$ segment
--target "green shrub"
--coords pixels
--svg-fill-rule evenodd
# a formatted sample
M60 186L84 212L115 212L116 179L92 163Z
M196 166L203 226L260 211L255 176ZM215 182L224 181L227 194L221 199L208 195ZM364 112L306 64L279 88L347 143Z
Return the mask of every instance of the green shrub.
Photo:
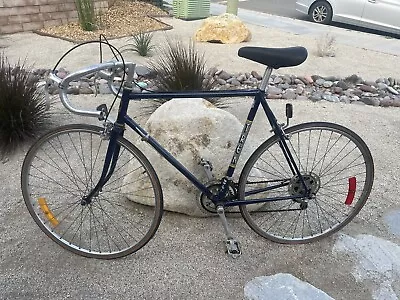
M166 47L162 49L157 61L150 63L153 70L157 75L156 80L158 88L163 91L184 91L207 90L211 89L213 83L204 81L207 71L205 63L204 54L200 54L195 48L194 42L191 41L187 47L181 41L173 42L169 40Z
M141 0L144 2L150 3L160 8L163 8L163 0Z
M154 0L152 1L154 5L158 7L163 8L163 0Z
M78 17L79 23L81 27L84 31L93 31L95 28L96 18L94 8L94 1L92 0L75 0L75 3L78 14Z
M155 47L152 43L152 39L153 35L150 33L140 33L134 36L128 40L133 42L124 46L119 49L123 52L130 51L136 52L141 56L148 56L149 54Z
M45 96L37 90L37 85L38 79L35 77L19 63L14 66L10 65L7 59L4 55L0 54L0 156L7 154L14 150L19 144L30 138L36 137L39 131L45 128L49 120Z
M155 62L150 62L150 66L154 74L156 74L155 84L160 91L190 91L211 90L215 83L213 78L206 79L206 75L210 70L206 68L204 54L200 54L195 48L194 42L192 41L186 46L180 41L174 42L168 39L166 47L162 49ZM209 98L208 101L220 108L227 107L225 99L215 98ZM145 107L149 110L147 113L166 102L171 99L155 99L152 103L151 107Z

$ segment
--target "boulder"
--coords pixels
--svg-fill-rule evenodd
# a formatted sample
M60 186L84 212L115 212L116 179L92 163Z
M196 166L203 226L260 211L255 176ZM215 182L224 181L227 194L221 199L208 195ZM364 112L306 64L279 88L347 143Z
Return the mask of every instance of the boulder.
M154 138L191 172L205 184L209 181L203 166L199 165L202 158L212 163L215 180L219 180L224 176L233 154L243 126L235 116L228 112L218 108L204 99L195 99L173 99L160 106L150 117L145 125L146 130ZM195 187L181 174L146 143L137 141L137 145L145 154L157 172L163 190L164 200L164 206L166 210L178 212L193 216L203 217L210 215L201 207L199 199L200 191ZM257 143L251 140L249 136L238 163L234 178L237 182L245 161L255 149ZM128 176L124 179L128 182L134 181ZM136 189L139 187L130 185L126 187ZM135 198L130 200L137 201Z
M213 16L205 19L200 29L196 32L195 37L195 41L206 42L218 42L228 44L246 42L251 40L251 33L242 21L236 16L232 14L226 13L219 16Z

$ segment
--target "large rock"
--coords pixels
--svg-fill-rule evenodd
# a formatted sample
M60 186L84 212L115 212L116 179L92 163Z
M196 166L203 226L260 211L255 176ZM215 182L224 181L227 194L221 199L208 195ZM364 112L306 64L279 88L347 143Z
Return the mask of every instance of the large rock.
M228 44L246 42L251 40L251 33L242 21L236 16L232 14L225 13L219 16L215 16L207 18L203 23L200 29L196 32L195 37L196 41L205 42L218 42Z
M231 159L243 126L236 117L224 110L217 108L209 102L203 99L172 99L158 108L150 117L145 125L146 130L190 171L204 183L208 182L205 170L199 163L202 158L211 162L213 166L213 173L216 179L220 179L224 176ZM157 173L163 189L164 199L164 206L166 210L178 212L194 216L208 216L199 204L200 192L182 175L148 145L142 142L136 144L147 156ZM245 162L257 145L249 137L243 150L235 175L237 181ZM126 178L127 182L134 182L131 178ZM127 186L135 189L135 186Z

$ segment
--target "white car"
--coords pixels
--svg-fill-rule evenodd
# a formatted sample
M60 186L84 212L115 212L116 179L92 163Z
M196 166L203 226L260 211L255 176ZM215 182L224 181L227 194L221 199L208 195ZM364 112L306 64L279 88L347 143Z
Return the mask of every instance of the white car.
M324 24L328 24L332 21L354 25L382 31L400 34L400 0L296 0L296 10L301 13L308 15L311 21Z

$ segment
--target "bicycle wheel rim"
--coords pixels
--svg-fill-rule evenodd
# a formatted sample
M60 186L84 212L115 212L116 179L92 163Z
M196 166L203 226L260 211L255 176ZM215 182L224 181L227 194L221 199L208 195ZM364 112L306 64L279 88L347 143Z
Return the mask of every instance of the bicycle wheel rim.
M125 256L136 251L145 245L154 235L159 225L162 215L162 194L160 185L154 170L141 152L125 139L118 139L118 143L121 147L118 161L113 174L102 190L89 205L83 206L80 201L96 184L101 173L108 142L100 138L101 127L87 125L67 125L51 131L36 142L29 151L23 164L21 182L24 199L31 216L43 231L58 244L67 249L82 256L108 259Z
M280 243L303 243L315 241L331 234L342 228L356 216L366 202L372 188L374 173L373 161L369 149L359 136L345 127L336 124L321 122L314 122L293 126L285 131L289 137L287 143L302 174L309 174L310 181L315 181L314 186L316 194L314 199L308 200L306 209L300 209L300 203L292 200L288 200L255 205L247 205L241 207L242 216L250 227L261 236ZM296 195L295 189L299 187L299 182L292 174L288 175L290 171L278 145L278 138L274 136L261 145L250 158L243 170L239 184L239 194L242 199L251 199L246 195L251 188L249 183L252 176L258 176L271 184L280 180L285 176L287 185L278 189L264 193L264 197ZM302 142L309 146L304 149L299 146ZM323 151L327 152L325 156Z

